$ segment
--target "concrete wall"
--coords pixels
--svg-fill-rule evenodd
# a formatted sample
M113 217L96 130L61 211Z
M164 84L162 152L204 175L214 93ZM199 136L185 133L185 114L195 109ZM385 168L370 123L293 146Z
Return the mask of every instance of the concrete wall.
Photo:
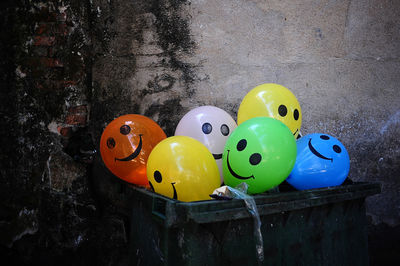
M215 105L231 113L235 119L240 101L250 89L262 83L272 82L281 84L292 90L301 104L303 117L302 134L319 132L331 134L341 140L348 149L351 159L350 177L355 181L380 181L383 186L383 194L369 199L368 211L375 223L383 222L395 226L400 224L399 168L400 100L399 86L400 78L400 34L398 25L400 21L400 4L395 1L328 0L316 1L289 1L200 0L196 1L154 1L149 4L135 4L129 1L97 2L98 23L103 23L112 16L113 20L108 29L115 37L107 41L102 34L94 45L103 46L105 41L109 46L102 50L94 63L93 78L96 104L102 109L104 104L113 111L107 113L109 119L125 112L136 112L150 116L161 124L168 135L172 135L177 122L190 109L200 105ZM118 106L110 98L122 100Z
M196 65L195 75L203 78L191 86L195 92L191 100L182 99L181 103L188 108L201 104L216 105L235 113L241 100L250 89L261 83L272 82L281 84L291 89L298 99L302 107L303 121L301 132L305 134L317 132L328 133L339 138L349 150L351 161L350 177L357 181L378 181L383 183L383 193L369 200L369 212L375 223L400 224L399 164L400 154L399 138L400 134L400 59L400 4L394 1L352 1L348 0L328 1L230 1L194 1L186 7L190 18L191 35L197 46L193 56L188 60Z

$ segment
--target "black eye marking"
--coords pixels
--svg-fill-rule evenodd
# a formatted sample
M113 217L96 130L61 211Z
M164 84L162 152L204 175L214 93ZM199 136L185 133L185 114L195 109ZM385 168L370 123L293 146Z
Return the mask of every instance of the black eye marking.
M202 126L202 130L204 134L210 134L212 131L212 125L209 123L204 123Z
M245 139L241 139L238 143L237 146L237 150L240 151L244 150L245 149L247 145L247 141Z
M157 169L154 173L154 178L157 183L161 183L162 181L162 176L161 174Z
M222 124L224 125L221 125L221 129L220 129L222 134L225 136L228 136L230 131L228 126L226 124Z
M253 153L250 157L249 159L250 163L250 164L255 165L259 164L262 158L260 154L258 153Z
M325 135L321 135L320 138L324 140L329 140L330 139L329 136Z
M128 133L132 130L131 129L128 125L122 125L120 128L120 133L124 135L130 134Z
M286 116L287 112L287 107L284 105L280 105L278 109L279 115L283 117Z
M107 146L109 149L113 149L114 148L116 144L114 139L111 137L107 139Z
M333 148L333 150L337 153L341 153L342 150L341 149L338 145L334 145Z
M295 108L293 115L295 120L297 121L299 118L299 111L296 109Z

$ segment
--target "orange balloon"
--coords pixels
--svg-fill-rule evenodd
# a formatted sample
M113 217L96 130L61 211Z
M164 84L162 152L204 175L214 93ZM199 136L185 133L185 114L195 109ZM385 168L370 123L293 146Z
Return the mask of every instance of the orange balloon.
M100 151L103 161L108 169L116 176L123 180L133 184L149 187L146 171L146 164L151 151L160 141L166 138L166 135L159 125L148 117L136 114L128 114L117 118L107 125L102 134L100 142Z

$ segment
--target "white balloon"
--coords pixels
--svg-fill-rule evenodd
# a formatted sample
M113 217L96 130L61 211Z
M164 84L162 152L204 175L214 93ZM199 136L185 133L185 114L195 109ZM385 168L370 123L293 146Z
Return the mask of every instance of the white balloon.
M192 137L204 144L213 155L217 163L220 172L221 184L223 183L222 166L222 156L226 141L230 135L237 126L237 124L234 120L226 111L214 106L203 106L193 109L183 116L176 127L175 134L176 136L180 135Z

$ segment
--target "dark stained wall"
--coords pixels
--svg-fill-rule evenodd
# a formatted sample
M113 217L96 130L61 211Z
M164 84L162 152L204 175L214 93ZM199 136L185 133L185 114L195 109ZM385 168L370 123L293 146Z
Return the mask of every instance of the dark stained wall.
M62 265L81 264L108 264L125 260L127 237L124 218L107 211L103 212L97 204L91 188L91 178L88 171L92 158L94 146L87 129L89 118L91 95L91 45L90 24L91 10L89 1L2 1L0 5L1 37L1 120L0 140L2 148L0 154L1 187L0 214L1 255L9 265L56 264Z

